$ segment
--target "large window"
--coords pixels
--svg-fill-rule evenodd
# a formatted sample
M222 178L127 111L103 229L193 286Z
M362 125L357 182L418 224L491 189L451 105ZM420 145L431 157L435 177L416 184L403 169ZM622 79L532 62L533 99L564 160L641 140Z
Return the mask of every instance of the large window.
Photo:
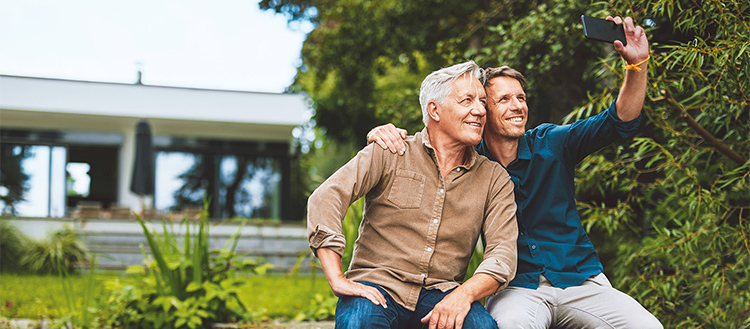
M155 136L155 182L154 207L162 213L188 211L203 207L205 199L209 202L209 217L213 219L235 218L288 219L288 209L284 208L289 199L289 177L290 173L289 144L281 142L261 142L214 140L160 136ZM135 206L118 204L118 184L121 177L119 155L123 139L121 134L70 132L49 132L10 130L0 130L0 212L25 217L57 217L70 216L75 212L80 215L83 208L104 210Z
M281 164L278 158L249 155L181 152L175 151L159 151L156 156L156 183L155 200L156 208L162 211L179 211L202 206L205 199L211 201L210 208L211 217L218 218L268 218L277 219L281 218Z
M80 204L86 202L106 208L116 204L118 148L123 139L119 134L50 132L11 130L2 130L0 148L0 213L26 217L66 217Z
M0 204L3 213L19 216L36 217L61 217L65 215L66 176L65 165L67 156L65 147L55 146L7 144L1 144L0 189Z

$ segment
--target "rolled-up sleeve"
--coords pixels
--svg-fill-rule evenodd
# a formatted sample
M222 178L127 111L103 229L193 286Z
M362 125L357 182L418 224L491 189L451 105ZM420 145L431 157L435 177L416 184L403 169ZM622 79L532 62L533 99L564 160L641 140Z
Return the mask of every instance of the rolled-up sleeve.
M517 266L517 244L518 228L516 220L516 207L513 190L513 184L506 171L500 168L487 200L486 215L483 230L487 243L485 249L484 259L474 273L483 273L491 276L500 284L495 294L505 288L515 275Z
M317 250L324 247L332 250L341 256L343 256L346 243L344 235L325 226L320 224L309 230L309 244L314 253L317 257Z
M383 150L373 146L374 142L362 150L346 164L332 175L315 190L308 200L307 210L307 230L310 247L315 255L320 248L328 248L343 256L346 241L342 231L342 222L350 205L355 201L365 195L379 181L383 166L381 162Z

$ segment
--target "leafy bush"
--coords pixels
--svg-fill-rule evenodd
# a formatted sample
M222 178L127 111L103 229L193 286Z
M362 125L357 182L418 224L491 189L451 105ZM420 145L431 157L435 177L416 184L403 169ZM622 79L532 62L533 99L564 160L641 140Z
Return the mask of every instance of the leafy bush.
M335 311L338 299L330 290L324 294L315 294L314 299L312 299L304 310L300 312L295 316L294 320L299 322L306 321L318 321L333 320L335 316Z
M13 272L17 272L21 270L20 260L23 253L24 246L29 243L29 239L13 225L4 220L0 220L0 271L8 273Z
M606 256L602 258L614 285L638 300L669 328L747 328L750 324L750 247L748 243L750 199L750 138L749 112L750 88L750 30L748 26L749 2L736 0L703 2L634 0L620 3L612 2L594 4L604 10L592 14L598 16L613 12L630 15L647 27L652 53L648 68L649 88L643 111L643 127L640 135L627 145L606 148L583 162L577 176L577 198L585 224L591 228L590 235ZM569 117L587 116L590 111L611 100L610 92L615 92L622 78L621 60L610 51L598 64L600 69L590 74L599 78L614 77L614 81L600 92L592 92L592 101Z
M131 266L126 272L133 277L134 284L126 284L116 281L109 284L113 292L107 297L103 313L109 326L121 327L156 328L199 328L208 327L217 322L234 322L239 320L248 321L253 320L254 314L248 311L239 298L239 287L244 282L236 277L236 271L248 271L258 274L263 273L271 265L257 263L254 259L238 257L235 251L241 228L229 239L224 249L210 251L208 242L209 230L207 215L204 211L198 224L188 224L184 220L180 225L185 227L185 233L181 247L173 226L168 229L166 221L162 223L163 229L162 234L147 226L142 219L138 217L150 249L150 255L146 255L145 266ZM192 225L197 232L195 236L190 235Z
M88 249L79 233L72 228L68 227L53 233L46 239L38 241L29 239L23 249L19 264L33 273L43 274L50 273L58 274L64 272L69 273L73 271L76 264L89 261L90 257Z

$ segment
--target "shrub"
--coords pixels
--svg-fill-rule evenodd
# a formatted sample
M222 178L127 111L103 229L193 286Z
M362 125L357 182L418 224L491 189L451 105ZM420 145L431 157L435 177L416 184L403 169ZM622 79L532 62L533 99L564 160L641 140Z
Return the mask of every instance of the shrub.
M0 220L0 271L8 273L18 272L22 269L20 263L21 256L23 253L24 245L28 244L28 238L14 226L4 220Z
M81 262L87 262L90 258L89 252L81 236L73 228L67 227L64 229L53 233L46 239L38 241L29 239L23 249L19 264L34 273L42 274L53 273L58 274L62 272L70 273L74 270L74 266Z
M217 322L232 322L240 320L248 321L253 320L253 314L247 310L238 297L239 287L244 282L235 276L235 271L249 271L256 274L263 273L270 265L257 263L255 259L247 258L240 259L234 251L236 247L242 227L229 239L223 249L216 251L209 251L209 228L207 216L204 211L198 224L187 224L186 220L179 224L185 226L186 233L180 246L173 226L169 231L166 222L162 223L163 235L150 228L138 217L148 243L151 255L146 255L145 266L132 266L126 271L134 280L134 284L124 284L117 281L110 283L110 288L114 290L105 300L103 314L109 326L132 328L199 328L208 327ZM190 234L192 225L197 233L194 237Z

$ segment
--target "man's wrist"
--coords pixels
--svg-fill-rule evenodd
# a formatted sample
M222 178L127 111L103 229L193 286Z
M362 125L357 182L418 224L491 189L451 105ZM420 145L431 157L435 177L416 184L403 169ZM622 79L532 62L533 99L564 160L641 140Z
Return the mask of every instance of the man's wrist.
M647 56L645 59L637 63L628 63L628 61L626 59L625 61L627 65L623 65L623 67L627 70L633 70L637 72L639 72L641 71L641 67L640 66L647 63L649 61L650 57L651 56Z
M452 292L457 295L455 296L460 298L464 301L470 304L482 298L482 297L477 296L468 289L463 285L462 285L458 287Z

